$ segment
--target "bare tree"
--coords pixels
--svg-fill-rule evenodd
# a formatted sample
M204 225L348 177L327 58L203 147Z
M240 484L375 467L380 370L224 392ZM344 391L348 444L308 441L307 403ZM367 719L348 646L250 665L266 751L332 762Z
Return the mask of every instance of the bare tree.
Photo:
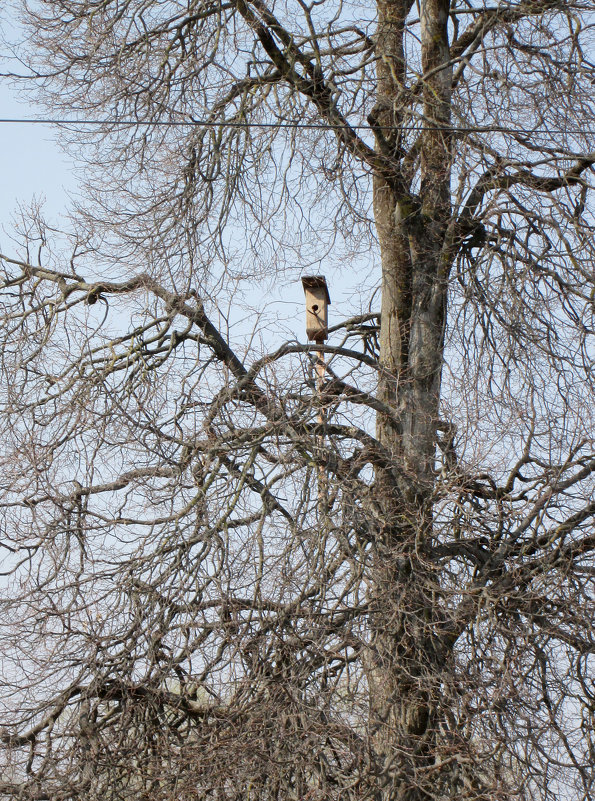
M25 217L2 261L2 620L2 798L35 799L400 801L593 798L595 466L593 403L593 113L595 4L589 0L388 0L356 5L334 0L265 3L261 0L33 0L21 9L28 34L19 52L42 103L74 122L61 130L84 161L87 190L69 232L58 238L36 212ZM331 326L329 343L247 346L226 327L225 303L249 281L291 268L296 276L327 260L378 264L381 304ZM328 364L322 388L314 377L321 358Z

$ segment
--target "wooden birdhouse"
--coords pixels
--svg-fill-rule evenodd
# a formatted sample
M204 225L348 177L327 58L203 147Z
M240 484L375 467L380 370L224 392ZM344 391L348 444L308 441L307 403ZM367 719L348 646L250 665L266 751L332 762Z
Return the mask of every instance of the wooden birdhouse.
M306 303L306 332L308 339L319 343L325 341L328 337L328 307L331 303L326 281L324 276L306 276L301 279L305 293Z

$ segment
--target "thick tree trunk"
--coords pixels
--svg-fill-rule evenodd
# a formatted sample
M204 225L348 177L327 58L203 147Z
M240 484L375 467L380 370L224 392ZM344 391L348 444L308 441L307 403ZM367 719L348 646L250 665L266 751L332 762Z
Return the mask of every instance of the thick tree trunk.
M424 122L418 145L422 174L419 197L414 196L401 169L400 99L405 93L404 23L413 3L408 0L379 0L377 47L378 99L370 121L377 126L377 148L394 160L395 178L376 177L374 208L382 261L382 312L379 392L382 400L394 410L394 416L379 415L376 435L392 457L393 469L377 475L384 523L376 543L372 656L370 672L371 718L377 758L380 766L379 797L384 801L418 801L431 797L432 788L428 775L436 747L435 707L444 657L440 643L438 588L423 558L424 543L431 536L435 446L438 418L448 264L444 255L444 242L450 216L450 112L451 74L447 31L449 2L445 0L425 0L421 3Z

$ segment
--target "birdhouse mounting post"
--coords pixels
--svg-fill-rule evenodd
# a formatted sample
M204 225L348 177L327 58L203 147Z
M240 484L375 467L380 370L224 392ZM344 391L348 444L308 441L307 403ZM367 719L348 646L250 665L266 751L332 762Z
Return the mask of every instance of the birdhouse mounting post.
M325 276L307 276L302 278L306 302L306 334L309 340L322 345L328 338L328 307L331 303ZM317 354L316 365L316 383L318 406L317 422L322 431L318 438L321 453L324 445L324 437L322 429L325 422L325 417L322 399L322 393L325 377L326 367L323 350ZM322 519L326 519L327 511L327 478L324 467L321 463L318 469L319 512Z
M301 279L305 295L306 305L306 334L309 340L322 345L328 338L328 307L331 303L325 276L306 276ZM325 374L324 354L321 352L318 356L316 364L318 392L320 398L320 395ZM320 407L322 416L322 405ZM319 422L323 422L322 418Z

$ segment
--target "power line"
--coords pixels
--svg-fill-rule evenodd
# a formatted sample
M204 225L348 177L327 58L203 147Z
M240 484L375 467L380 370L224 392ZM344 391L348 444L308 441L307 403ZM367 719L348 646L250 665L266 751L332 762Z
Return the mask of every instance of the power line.
M379 125L373 126L361 124L283 122L279 123L199 120L178 121L172 120L110 120L30 118L0 118L0 124L31 125L143 127L195 127L216 128L223 127L243 129L269 129L340 130L348 127L352 130L362 130L370 132L375 130L386 131L403 131L408 132L441 131L451 133L504 133L528 136L539 134L559 134L582 135L593 132L584 129L526 128L516 128L505 126L468 126L416 125L392 126Z

